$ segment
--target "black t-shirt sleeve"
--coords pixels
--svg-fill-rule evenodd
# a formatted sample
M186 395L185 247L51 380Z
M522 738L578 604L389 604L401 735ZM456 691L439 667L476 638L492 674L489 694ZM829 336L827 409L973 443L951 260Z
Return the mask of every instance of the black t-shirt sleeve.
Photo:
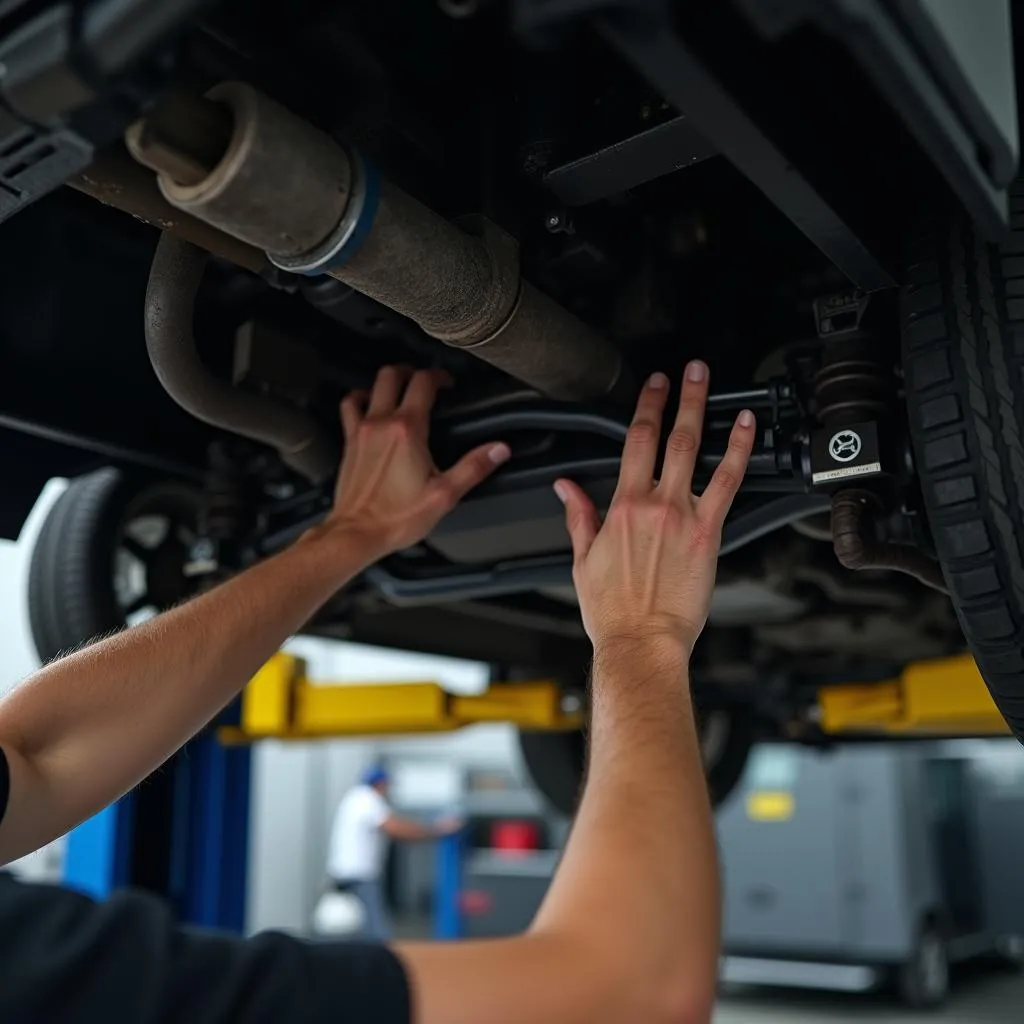
M9 770L7 761L3 749L0 747L0 823L2 823L8 802L9 792Z
M158 899L140 894L121 894L100 905L62 888L22 884L0 873L0 1021L40 1024L93 1024L104 1019L124 1024L374 1024L410 1024L410 995L404 967L387 947L352 943L311 944L272 932L248 940L175 928L167 909Z

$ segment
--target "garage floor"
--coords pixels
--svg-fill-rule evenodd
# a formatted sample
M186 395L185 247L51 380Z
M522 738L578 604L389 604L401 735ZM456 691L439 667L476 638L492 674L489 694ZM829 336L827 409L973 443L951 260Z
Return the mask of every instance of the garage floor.
M954 979L954 988L948 1005L938 1012L912 1012L902 1007L893 997L883 995L845 996L756 987L738 987L727 990L720 998L714 1024L813 1024L924 1024L929 1021L944 1024L1020 1024L1024 1019L1024 977L985 966L958 972Z

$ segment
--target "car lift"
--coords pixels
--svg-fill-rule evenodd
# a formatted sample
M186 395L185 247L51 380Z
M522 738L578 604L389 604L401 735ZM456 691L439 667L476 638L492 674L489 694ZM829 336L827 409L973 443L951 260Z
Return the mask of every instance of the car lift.
M557 683L549 680L492 684L483 694L467 696L449 694L436 682L353 684L318 684L308 680L304 660L279 652L260 670L243 692L239 725L223 727L217 733L225 743L243 743L272 738L291 740L450 731L482 722L507 722L526 729L567 731L581 727L583 719L580 699L565 695Z
M371 735L444 732L481 722L508 722L533 730L572 730L583 723L582 701L551 681L501 683L473 697L448 694L436 682L358 685L320 685L308 680L304 661L279 652L259 671L239 698L208 728L129 794L74 830L68 837L63 877L65 884L101 899L124 887L148 890L167 900L180 922L236 932L244 929L247 868L251 744L266 739L305 740ZM448 857L449 877L457 874Z
M994 703L972 657L962 655L909 664L897 678L881 682L824 686L818 692L818 722L823 732L830 735L871 734L898 736L975 737L1008 735L1010 731Z
M471 696L448 695L436 682L361 685L314 683L307 678L305 661L279 652L263 667L244 691L238 725L221 727L217 734L223 743L238 744L273 738L291 740L450 731L481 722L503 722L531 730L572 730L581 727L584 715L579 697L564 694L555 680L493 683L484 693ZM972 658L967 654L910 664L897 678L878 682L824 685L818 689L814 718L824 733L837 736L866 734L893 736L1002 736L1010 732L995 706Z
M169 901L181 922L237 931L244 927L251 744L268 739L303 741L332 738L407 733L439 733L482 722L504 722L530 730L573 730L582 726L585 714L581 697L565 693L555 680L496 683L477 696L447 694L437 683L321 684L308 680L304 661L280 652L269 661L225 714L130 794L70 833L66 855L65 882L101 898L126 885L151 890ZM971 657L964 655L909 665L897 678L880 682L821 686L812 718L824 734L838 738L1008 735L1009 731L994 705Z

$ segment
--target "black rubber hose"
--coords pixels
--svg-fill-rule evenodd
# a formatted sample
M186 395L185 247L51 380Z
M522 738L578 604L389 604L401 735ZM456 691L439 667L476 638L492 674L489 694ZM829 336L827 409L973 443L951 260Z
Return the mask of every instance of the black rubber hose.
M337 452L306 413L263 396L245 393L215 378L199 359L193 336L194 302L207 261L207 252L165 231L154 254L145 300L145 337L150 360L161 384L178 405L203 422L275 448L285 463L314 483L324 480L337 468Z

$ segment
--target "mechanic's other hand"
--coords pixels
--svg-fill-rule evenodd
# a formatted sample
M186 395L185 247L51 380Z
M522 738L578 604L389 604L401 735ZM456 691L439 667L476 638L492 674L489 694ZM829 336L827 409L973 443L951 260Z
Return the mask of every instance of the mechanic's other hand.
M467 492L471 491L510 456L508 445L494 442L475 449L444 473L438 470L428 448L429 418L439 389L449 381L445 373L437 371L415 371L390 365L379 372L371 392L351 392L341 404L341 418L345 439L345 448L335 492L335 504L325 526L338 527L358 537L361 550L370 562L422 540Z
M705 623L713 589L723 524L746 469L756 432L753 413L741 411L732 430L726 454L700 498L692 494L692 480L697 458L708 391L708 369L703 362L688 363L674 428L669 436L660 482L654 476L669 382L663 374L654 374L642 391L624 449L618 486L603 525L592 502L578 485L562 479L554 486L564 504L574 552L574 578L584 624L598 654L608 645L666 638L684 645L688 656Z

